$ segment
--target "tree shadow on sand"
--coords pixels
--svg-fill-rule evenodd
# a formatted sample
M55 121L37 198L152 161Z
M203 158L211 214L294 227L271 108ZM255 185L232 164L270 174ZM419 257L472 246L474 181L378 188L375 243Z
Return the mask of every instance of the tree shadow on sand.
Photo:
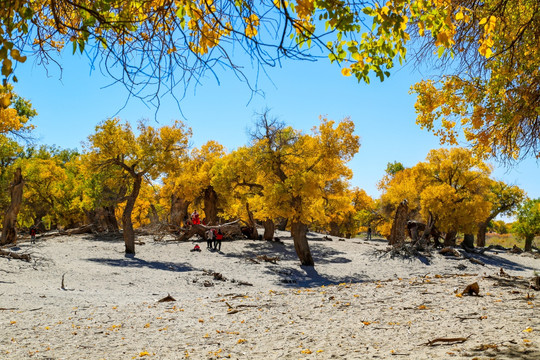
M126 257L121 259L101 258L93 258L85 259L88 261L105 265L115 267L138 268L146 268L165 271L180 272L186 272L190 271L197 270L190 265L185 263L179 263L160 261L147 261L139 258L126 256Z
M318 287L332 285L336 285L344 283L361 283L370 280L366 275L359 274L355 274L351 276L333 276L325 274L320 274L315 267L309 266L301 266L297 267L284 267L277 269L267 268L265 272L279 275L279 281L280 285L293 288L304 287Z
M243 251L238 253L226 253L225 256L235 258L246 258L255 259L259 256L265 256L273 257L278 256L280 260L289 261L299 261L298 257L295 251L293 244L289 243L283 243L272 241L254 241L246 244ZM334 249L320 244L311 243L310 246L311 253L316 265L343 263L349 263L353 260L340 255L346 255L346 253ZM227 248L224 244L224 250Z
M343 283L354 283L363 282L369 279L365 275L357 274L350 276L333 276L324 274L320 274L317 270L317 265L332 264L343 264L350 263L352 260L342 255L347 254L321 244L310 243L311 252L315 262L315 267L300 265L299 260L293 245L289 242L283 244L278 242L268 241L257 241L246 244L243 251L238 253L226 253L224 256L237 259L248 259L257 260L257 256L279 257L277 264L260 262L260 264L254 264L254 266L265 266L260 270L266 273L277 277L275 282L281 286L294 288L303 287L319 287L325 285L335 285ZM298 266L283 266L279 261L289 261L298 262Z
M538 270L538 268L529 267L504 258L497 255L499 254L495 252L492 254L488 254L487 252L483 254L473 254L469 253L468 255L472 258L482 261L484 264L505 269L503 270L519 271L534 270Z

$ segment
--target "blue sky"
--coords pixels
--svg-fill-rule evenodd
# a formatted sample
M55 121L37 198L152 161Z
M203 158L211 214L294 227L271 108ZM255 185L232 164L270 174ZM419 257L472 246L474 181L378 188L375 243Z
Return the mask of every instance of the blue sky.
M390 78L381 83L375 77L370 85L359 83L352 77L343 77L338 66L325 59L316 62L296 61L284 61L281 68L270 68L259 76L259 87L266 94L253 96L247 86L226 69L216 69L220 84L209 74L196 88L190 88L181 103L181 112L171 97L164 97L156 118L154 108L148 108L140 100L132 99L123 110L128 94L121 84L110 86L111 81L96 70L91 71L87 58L67 52L61 60L63 67L62 79L56 65L50 65L47 73L42 66L33 64L31 57L25 64L17 66L16 73L20 83L14 85L17 93L31 101L39 114L32 122L37 126L35 133L40 143L82 149L81 143L93 132L97 123L115 115L134 124L139 120L146 118L167 126L173 119L180 119L193 129L192 145L198 147L210 140L216 140L230 151L249 142L247 131L254 123L254 114L268 107L272 114L293 127L307 131L318 124L320 115L336 120L349 116L355 122L356 132L361 138L361 148L349 165L355 174L351 185L362 188L373 197L380 196L375 184L381 179L388 162L399 161L408 167L424 160L429 150L441 147L438 139L415 124L414 95L409 95L409 87L422 77L410 65L394 71ZM496 167L493 177L521 187L533 198L540 197L540 168L535 158L530 158L511 168ZM247 73L254 73L248 66Z

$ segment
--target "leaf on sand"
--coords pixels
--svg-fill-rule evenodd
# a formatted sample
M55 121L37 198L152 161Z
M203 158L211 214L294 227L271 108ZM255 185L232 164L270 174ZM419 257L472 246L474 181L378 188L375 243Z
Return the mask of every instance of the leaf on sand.
M160 302L173 302L177 300L175 299L174 299L169 293L167 296L157 301Z

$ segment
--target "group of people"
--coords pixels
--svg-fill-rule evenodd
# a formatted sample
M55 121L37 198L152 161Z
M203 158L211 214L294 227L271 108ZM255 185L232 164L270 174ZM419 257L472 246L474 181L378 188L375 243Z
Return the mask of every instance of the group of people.
M216 231L216 229L211 229L206 232L207 248L207 249L212 251L213 250L221 251L221 245L223 238L223 234L220 229ZM194 248L191 251L201 252L202 251L199 245L200 244L195 244Z
M210 229L205 234L207 242L207 250L214 250L221 251L221 245L223 238L223 234L220 229L218 230L214 229ZM199 213L195 209L191 215L191 225L197 225L201 224ZM199 252L201 251L200 247L197 243L194 248L190 251L195 251Z

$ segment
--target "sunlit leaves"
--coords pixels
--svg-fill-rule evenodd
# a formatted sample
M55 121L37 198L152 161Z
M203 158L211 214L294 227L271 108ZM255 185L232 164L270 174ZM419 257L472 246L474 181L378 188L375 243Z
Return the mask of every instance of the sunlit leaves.
M385 191L381 198L383 203L390 209L395 209L400 202L407 198L410 213L420 215L422 221L426 222L430 215L434 218L437 229L444 232L453 231L473 232L478 224L488 216L492 204L486 198L490 184L489 175L491 171L488 166L465 149L456 148L451 150L443 149L429 151L426 161L418 164L412 168L398 171L386 186ZM390 217L390 222L394 218Z

